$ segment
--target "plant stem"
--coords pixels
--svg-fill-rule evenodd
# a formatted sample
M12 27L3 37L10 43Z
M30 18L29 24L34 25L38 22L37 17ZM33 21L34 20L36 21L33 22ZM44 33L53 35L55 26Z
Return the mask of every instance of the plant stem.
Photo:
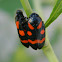
M47 57L50 62L58 62L58 60L54 53L49 41L48 38L46 38L44 47L42 49L44 53ZM30 16L30 13L31 15L33 11L32 10L28 1L29 0L20 0L23 7L28 17ZM39 10L39 9L38 8L38 10Z
M29 0L20 0L23 7L28 17L29 17L29 15L33 12L28 1Z
M46 35L46 40L45 45L42 49L47 58L48 58L49 62L59 62L53 50L51 45L47 36Z
M42 10L41 2L40 1L42 0L33 0L33 2L34 8L37 14L40 14L38 15L42 17L42 20L44 20L44 18L41 8Z

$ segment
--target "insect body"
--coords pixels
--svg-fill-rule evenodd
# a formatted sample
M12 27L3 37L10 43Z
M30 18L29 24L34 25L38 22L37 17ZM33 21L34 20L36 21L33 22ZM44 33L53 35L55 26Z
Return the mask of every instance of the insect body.
M40 49L44 46L45 40L45 26L42 20L39 16L38 14L34 13L32 13L29 17L29 18L23 16L23 14L21 10L18 10L16 13L16 24L19 36L21 42L24 46L28 48L30 46L34 49L36 49L34 50Z

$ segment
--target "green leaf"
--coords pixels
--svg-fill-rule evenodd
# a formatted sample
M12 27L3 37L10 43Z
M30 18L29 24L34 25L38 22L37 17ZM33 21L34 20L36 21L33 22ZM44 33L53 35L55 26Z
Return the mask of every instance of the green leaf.
M49 26L58 16L62 13L62 0L57 0L56 5L55 5L51 14L49 18L46 22L45 24L45 28Z

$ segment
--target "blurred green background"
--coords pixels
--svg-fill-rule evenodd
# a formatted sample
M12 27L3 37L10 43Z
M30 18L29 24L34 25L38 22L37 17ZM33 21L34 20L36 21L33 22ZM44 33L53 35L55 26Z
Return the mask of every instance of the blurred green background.
M33 50L31 47L29 48L24 47L21 43L18 36L16 27L15 22L15 16L16 10L21 9L22 9L24 13L25 15L25 13L22 6L20 2L20 0L0 0L0 62L48 62L47 58L45 57L42 51L43 50ZM55 21L47 28L48 32L48 36L54 51L58 58L60 62L62 62L62 58L61 60L62 56L62 47L61 49L62 45L62 20L61 22L62 18L62 14L55 20L57 21ZM51 12L52 11L55 4L56 0L41 0L41 2L40 6L42 9L41 10L43 14L42 14L44 18L45 22L49 17ZM36 12L36 10L34 8L34 3L36 3L37 0L34 2L35 1L33 0L29 0L29 2L34 12Z

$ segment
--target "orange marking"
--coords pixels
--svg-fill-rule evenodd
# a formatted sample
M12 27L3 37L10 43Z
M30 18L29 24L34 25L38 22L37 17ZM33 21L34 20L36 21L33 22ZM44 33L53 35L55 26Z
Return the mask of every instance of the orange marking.
M45 38L44 38L38 43L43 43L45 40Z
M19 29L19 21L16 22L17 29Z
M40 40L31 41L33 40L28 39L28 41L32 44L34 44L38 42Z
M25 36L25 34L23 30L19 30L19 34L22 36Z
M40 33L43 34L44 34L45 30L44 32L44 28L43 31L42 29Z
M35 40L33 41L29 39L28 40L31 44L42 43L45 41L45 38L41 39L43 40Z
M19 40L23 43L28 43L28 41L26 40L21 40L21 39Z
M42 26L42 20L39 25L38 24L37 29L40 29Z
M34 30L34 27L29 23L28 22L28 27L32 30Z
M30 36L33 34L29 31L27 31L27 34Z

